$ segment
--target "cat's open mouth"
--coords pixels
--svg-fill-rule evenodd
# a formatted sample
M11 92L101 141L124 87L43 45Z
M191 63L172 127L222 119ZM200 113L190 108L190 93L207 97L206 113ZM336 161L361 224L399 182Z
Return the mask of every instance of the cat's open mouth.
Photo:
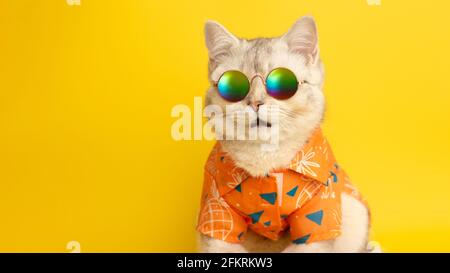
M273 125L269 122L267 122L258 118L253 122L251 124L251 128L258 127L267 127L269 128Z

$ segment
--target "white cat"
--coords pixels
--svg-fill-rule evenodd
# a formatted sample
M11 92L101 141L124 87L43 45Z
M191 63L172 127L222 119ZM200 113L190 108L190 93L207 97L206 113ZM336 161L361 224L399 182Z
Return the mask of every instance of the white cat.
M264 176L274 170L287 167L295 156L322 121L324 112L324 97L322 89L324 74L322 63L319 56L318 37L315 21L312 17L303 17L297 21L285 35L277 38L262 38L250 40L237 38L217 22L208 21L205 26L205 35L209 56L209 78L213 83L227 70L238 70L247 75L267 75L273 68L282 67L290 69L300 82L305 81L293 97L286 100L278 100L268 95L262 80L253 80L248 95L240 102L228 102L221 97L213 85L207 92L206 105L217 105L223 108L233 103L237 109L252 106L256 113L271 105L277 105L279 120L279 147L277 151L261 150L261 141L243 141L223 140L219 141L222 148L233 160L235 165L254 177ZM365 250L369 232L369 213L367 207L348 194L342 194L341 199L342 223L339 237L334 239L303 244L292 244L286 235L276 242L250 232L243 243L232 243L202 235L200 239L200 251L205 252L360 252Z

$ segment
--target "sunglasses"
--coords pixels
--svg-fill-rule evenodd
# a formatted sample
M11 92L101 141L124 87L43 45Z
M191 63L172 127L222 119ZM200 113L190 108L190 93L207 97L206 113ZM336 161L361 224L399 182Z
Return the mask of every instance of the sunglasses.
M267 92L270 96L279 100L284 100L293 96L298 89L299 84L303 84L305 81L299 82L294 74L290 69L279 67L281 68L276 68L270 71L265 80L259 75L255 75L250 81L246 75L239 71L235 70L230 70L225 72L220 76L219 80L213 83L218 90L221 97L230 102L237 102L243 100L248 95L250 88L250 84L255 77L260 77L263 81Z

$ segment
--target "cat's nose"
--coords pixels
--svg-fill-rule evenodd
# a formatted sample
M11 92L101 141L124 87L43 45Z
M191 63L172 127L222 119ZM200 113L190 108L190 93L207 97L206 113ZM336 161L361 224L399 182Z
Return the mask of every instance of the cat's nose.
M264 104L264 102L259 100L255 101L250 101L249 100L248 105L252 107L252 109L256 112L258 112L260 106Z

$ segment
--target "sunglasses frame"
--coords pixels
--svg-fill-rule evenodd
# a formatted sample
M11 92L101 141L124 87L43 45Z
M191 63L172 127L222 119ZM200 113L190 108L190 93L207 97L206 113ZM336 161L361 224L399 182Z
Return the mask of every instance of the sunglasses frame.
M222 73L219 77L217 81L212 81L214 87L218 89L218 84L220 80L224 74L230 71L237 71L241 73L246 76L246 77L249 82L249 86L251 87L252 83L255 78L260 78L265 88L266 92L270 95L267 89L267 85L266 82L268 77L274 70L282 68L282 69L286 69L290 71L295 75L293 71L288 68L282 67L276 67L268 72L266 76L266 77L258 73L254 75L249 79L242 71L236 70L228 70ZM297 83L297 88L296 92L298 91L299 87L303 84L307 83L305 80L299 81L296 75ZM250 90L250 88L246 96L246 98L248 94ZM245 99L245 97L244 97L241 101Z

